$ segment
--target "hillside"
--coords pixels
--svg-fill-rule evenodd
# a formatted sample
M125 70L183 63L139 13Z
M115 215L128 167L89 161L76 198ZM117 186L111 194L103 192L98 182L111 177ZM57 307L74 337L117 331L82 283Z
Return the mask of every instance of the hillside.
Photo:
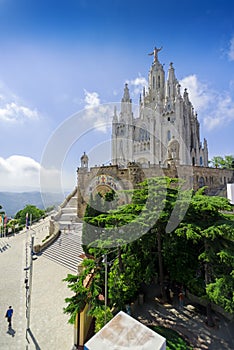
M47 193L42 196L40 192L0 192L0 204L8 217L12 217L20 210L24 208L27 204L34 205L41 209L46 209L43 202L42 197L45 198L46 196L46 206L57 206L63 202L64 198L61 194L57 193Z

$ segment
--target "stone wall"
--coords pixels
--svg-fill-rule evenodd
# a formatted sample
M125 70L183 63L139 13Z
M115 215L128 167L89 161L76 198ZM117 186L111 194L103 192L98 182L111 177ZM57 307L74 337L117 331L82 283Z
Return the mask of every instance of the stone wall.
M78 182L77 189L77 201L78 205L77 209L78 217L82 218L91 193L95 194L105 187L108 191L112 189L117 190L135 188L137 184L147 178L162 176L174 177L183 179L185 182L185 188L197 190L199 188L205 186L207 187L206 192L209 195L217 195L227 197L226 184L234 182L234 174L233 170L225 169L219 169L207 167L178 165L172 164L166 168L148 163L148 166L142 167L135 162L131 162L124 168L114 165L95 167L89 169L85 168L78 168L77 173L77 178Z

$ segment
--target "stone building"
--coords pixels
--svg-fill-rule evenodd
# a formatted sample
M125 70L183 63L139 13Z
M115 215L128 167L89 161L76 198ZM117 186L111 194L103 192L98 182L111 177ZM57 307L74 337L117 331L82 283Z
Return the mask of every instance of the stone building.
M77 170L77 180L78 178L77 193L78 206L77 211L79 219L84 216L85 210L91 194L101 193L102 195L112 190L120 192L119 199L121 205L125 203L129 200L121 190L131 189L135 188L138 183L148 178L160 176L166 176L176 178L182 178L185 182L185 187L187 188L196 190L205 186L207 187L206 193L209 195L217 195L226 197L227 193L226 183L234 183L234 172L230 169L221 169L201 166L179 165L173 163L164 167L160 165L153 165L149 164L145 167L138 163L134 162L129 162L126 167L121 166L117 164L105 166L97 166L89 168L87 162L85 164L81 162L81 166Z
M226 184L234 182L233 170L227 169L219 169L208 167L208 148L206 139L202 144L200 140L200 125L186 89L181 96L180 86L175 76L175 72L171 62L166 81L163 66L158 59L158 53L161 49L155 48L152 54L154 59L149 72L148 89L144 89L139 104L139 116L134 117L132 109L132 101L127 83L125 86L119 116L115 107L112 125L112 163L108 166L96 166L89 169L88 162L88 157L85 153L81 158L81 166L77 169L78 181L77 191L78 205L78 217L82 218L91 193L105 193L111 190L115 191L133 188L140 182L150 177L163 176L175 177L184 179L187 188L197 189L203 186L207 187L207 194L226 196ZM122 194L119 201L124 204L128 199Z
M202 143L200 140L200 125L186 89L181 95L180 85L175 75L175 71L172 63L170 63L166 80L163 66L158 59L158 53L161 49L155 48L153 53L154 59L149 71L148 80L148 89L144 88L139 103L139 116L134 116L132 109L132 101L127 83L125 86L119 116L115 108L112 125L112 163L124 166L133 161L140 164L144 167L149 164L160 164L165 166L172 161L182 165L191 165L208 166L208 149L206 140Z

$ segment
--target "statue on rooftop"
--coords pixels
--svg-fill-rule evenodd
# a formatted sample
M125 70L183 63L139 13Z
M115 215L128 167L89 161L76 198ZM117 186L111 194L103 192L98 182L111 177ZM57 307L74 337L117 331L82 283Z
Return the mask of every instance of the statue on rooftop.
M159 48L155 47L153 52L148 54L148 55L152 56L150 55L154 55L154 63L158 61L158 52L162 50L163 47Z

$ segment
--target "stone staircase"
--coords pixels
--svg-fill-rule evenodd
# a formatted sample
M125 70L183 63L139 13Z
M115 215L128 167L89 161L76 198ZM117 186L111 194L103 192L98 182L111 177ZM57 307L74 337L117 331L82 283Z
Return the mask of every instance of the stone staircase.
M61 208L61 211L60 216L58 221L60 225L60 229L63 230L65 227L65 229L69 227L77 222L77 197L75 194L74 196L70 198L70 199L66 204L65 206Z
M77 224L75 229L71 230L66 233L61 232L57 240L52 243L49 247L45 249L42 253L43 256L71 270L72 272L77 273L78 271L78 265L82 260L81 254L84 254L81 243L82 233L82 224Z
M57 263L66 267L76 274L78 271L78 265L82 260L81 255L84 254L81 241L82 237L82 228L83 224L78 220L77 213L77 193L76 188L64 201L59 208L59 211L53 216L53 220L54 220L59 224L60 228L60 234L58 238L48 247L42 252L43 256Z

